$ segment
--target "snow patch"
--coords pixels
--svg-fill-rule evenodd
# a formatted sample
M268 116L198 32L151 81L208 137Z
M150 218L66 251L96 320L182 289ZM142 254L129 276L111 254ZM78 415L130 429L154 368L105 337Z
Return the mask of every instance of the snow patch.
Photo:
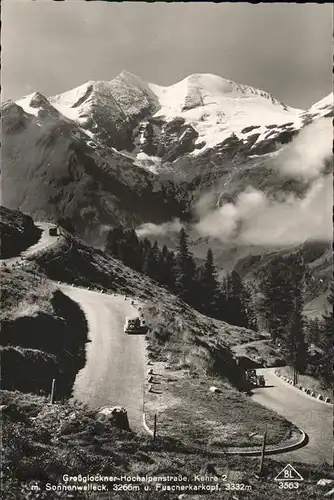
M140 152L136 157L136 165L146 169L147 170L154 174L158 174L162 167L162 159L154 156L150 156L143 152Z
M23 108L23 109L26 113L34 115L36 117L38 117L38 113L40 108L34 107L31 106L31 102L32 100L36 95L36 93L32 93L16 101L17 105Z
M299 116L302 111L284 105L265 92L246 85L240 85L215 75L206 74L191 75L180 82L168 87L161 87L153 84L149 84L153 92L157 95L161 107L153 116L158 117L163 117L168 121L178 116L183 118L200 133L196 143L206 142L203 148L194 150L191 154L198 155L207 148L211 148L220 143L233 134L236 134L241 139L244 135L241 131L250 125L261 125L261 135L257 141L262 141L267 131L265 125L282 125L290 121L297 126L302 123Z

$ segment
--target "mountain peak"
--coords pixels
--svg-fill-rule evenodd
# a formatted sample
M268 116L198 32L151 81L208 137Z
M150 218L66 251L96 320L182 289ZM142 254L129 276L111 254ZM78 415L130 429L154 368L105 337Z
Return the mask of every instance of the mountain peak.
M33 92L33 93L25 96L21 99L15 103L22 108L26 113L31 114L37 117L42 112L49 112L53 115L57 113L55 107L54 109L49 100L40 92Z

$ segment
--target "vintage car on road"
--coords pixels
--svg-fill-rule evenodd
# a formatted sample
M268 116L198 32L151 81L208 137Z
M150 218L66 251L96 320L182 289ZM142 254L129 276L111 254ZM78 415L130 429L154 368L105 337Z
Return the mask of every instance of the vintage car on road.
M49 235L52 236L58 236L59 234L59 230L57 226L53 226L49 228Z
M263 375L257 375L255 370L251 369L250 370L246 370L246 378L249 383L254 387L264 387L265 385L265 379Z
M139 317L134 317L136 318L126 318L126 320L124 328L124 332L130 334L146 334L149 328L145 325L145 321L140 319Z

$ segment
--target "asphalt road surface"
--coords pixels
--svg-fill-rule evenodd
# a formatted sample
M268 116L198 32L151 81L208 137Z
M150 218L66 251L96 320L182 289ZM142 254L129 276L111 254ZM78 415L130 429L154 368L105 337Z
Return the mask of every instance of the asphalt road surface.
M333 406L319 402L308 396L304 393L288 384L274 374L274 369L259 369L256 374L263 374L266 380L267 387L254 389L253 400L275 411L287 419L306 432L309 437L309 443L304 447L295 451L274 456L275 460L283 461L287 463L297 461L308 463L321 464L325 462L333 464L333 453L332 449L333 439L332 435L333 419ZM268 431L270 434L270 427Z
M145 377L145 340L143 335L123 333L126 316L132 316L138 312L131 304L131 299L125 300L124 296L114 296L61 285L63 292L80 305L86 316L88 323L89 331L88 336L90 341L86 345L86 364L76 377L72 395L76 399L84 402L91 408L98 408L108 406L122 406L127 409L130 427L135 430L142 430L143 400Z
M36 227L40 228L42 231L40 238L36 244L32 245L22 252L17 256L6 259L0 259L0 263L4 263L8 266L12 266L20 262L22 259L30 257L42 250L57 243L61 236L49 236L49 228L55 226L54 224L45 222L35 222Z

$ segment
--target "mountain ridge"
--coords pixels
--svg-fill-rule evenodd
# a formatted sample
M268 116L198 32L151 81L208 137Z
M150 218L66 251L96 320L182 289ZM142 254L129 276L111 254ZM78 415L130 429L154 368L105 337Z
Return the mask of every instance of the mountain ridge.
M330 100L331 94L316 103L307 110L299 110L283 104L267 92L247 85L239 84L212 74L199 73L193 74L172 85L164 87L147 82L127 71L122 71L118 76L109 81L89 81L80 86L45 100L61 114L74 121L89 135L109 147L127 151L145 167L145 160L149 157L157 164L173 162L184 154L199 155L216 146L235 134L244 142L254 141L253 147L256 152L256 147L270 137L273 139L284 131L299 130L305 122L330 114L331 105ZM151 126L156 140L164 143L163 137L171 122L176 122L180 133L175 132L178 141L183 142L180 151L172 154L150 148L147 144L147 136L151 134ZM30 112L29 96L16 102ZM183 128L178 125L183 120Z

